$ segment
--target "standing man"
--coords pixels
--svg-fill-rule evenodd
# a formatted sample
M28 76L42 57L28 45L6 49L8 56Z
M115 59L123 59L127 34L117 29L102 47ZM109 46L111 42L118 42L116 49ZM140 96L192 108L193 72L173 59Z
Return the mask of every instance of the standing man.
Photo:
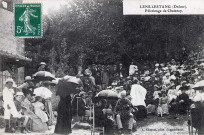
M138 67L135 65L134 64L132 61L131 64L129 68L129 74L130 76L134 76L137 71L138 71Z
M91 70L93 77L96 77L96 70L97 72L96 66L97 65L93 64L92 63Z
M119 65L119 72L118 70L119 74L119 77L122 78L126 75L125 71L123 67L123 64L121 62Z
M106 89L107 85L108 87L109 81L109 76L108 71L106 66L103 67L105 68L103 68L101 73L102 81L102 89Z
M13 79L10 78L6 80L5 84L5 88L3 90L3 96L4 106L3 104L4 108L4 117L6 125L5 132L11 132L11 133L15 132L16 119L19 117L19 113L17 111L16 107L14 103L14 92L15 94L13 87L14 82ZM12 114L13 118L11 120L11 116Z
M34 84L32 81L34 80L30 77L32 76L26 76L25 79L24 83L18 87L24 94L25 95L28 93L32 92L33 94Z
M132 85L131 88L130 94L131 98L131 102L134 107L138 108L137 119L143 119L147 117L146 103L145 102L147 91L144 87L140 85L138 80L135 80Z

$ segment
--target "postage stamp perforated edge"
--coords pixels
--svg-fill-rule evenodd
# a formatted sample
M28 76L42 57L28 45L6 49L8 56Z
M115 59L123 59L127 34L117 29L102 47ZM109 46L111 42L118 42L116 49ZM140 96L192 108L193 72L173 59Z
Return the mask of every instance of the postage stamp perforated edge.
M13 3L13 7L14 17L13 15L14 19L14 24L13 22L14 27L13 32L14 30L14 37L17 38L42 38L43 36L43 23L42 8L43 4L38 2L33 2L31 3ZM39 4L41 9L40 10L40 23L41 29L40 32L41 30L41 35L39 36L19 36L15 34L16 29L15 25L16 27L15 14L15 6L16 4L20 4L24 5L29 4L29 5L34 4Z

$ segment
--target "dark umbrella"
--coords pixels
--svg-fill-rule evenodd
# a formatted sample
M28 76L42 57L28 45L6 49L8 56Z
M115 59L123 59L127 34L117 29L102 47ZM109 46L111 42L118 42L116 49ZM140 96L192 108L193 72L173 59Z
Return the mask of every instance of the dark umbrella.
M95 98L106 99L118 99L119 97L117 92L110 90L104 90L100 91L100 92L96 94Z
M71 76L67 77L62 78L64 79L59 80L58 84L56 86L56 91L57 89L56 94L57 95L64 97L65 97L71 94L71 93L76 94L77 92L77 90L76 89L79 84L80 84L81 80L78 78Z
M48 81L48 84L51 86L56 86L61 78L55 78L54 80L50 81Z
M181 90L189 90L190 86L187 86L185 85L179 88Z
M185 77L191 74L191 72L185 72L181 75Z
M54 75L47 71L40 71L36 72L33 76L35 80L42 81L50 81L54 79L55 79Z

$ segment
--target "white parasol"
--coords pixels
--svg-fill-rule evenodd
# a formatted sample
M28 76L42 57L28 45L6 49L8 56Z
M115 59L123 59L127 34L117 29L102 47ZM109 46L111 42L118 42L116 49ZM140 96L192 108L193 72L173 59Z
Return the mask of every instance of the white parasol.
M51 98L52 94L52 93L48 88L44 87L41 87L34 89L34 94L37 96L39 96L45 99L50 98Z

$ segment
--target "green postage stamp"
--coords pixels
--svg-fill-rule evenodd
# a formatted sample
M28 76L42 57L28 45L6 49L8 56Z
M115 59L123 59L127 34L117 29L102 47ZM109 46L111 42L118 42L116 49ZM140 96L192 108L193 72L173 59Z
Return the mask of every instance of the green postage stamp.
M16 4L14 5L15 23L15 37L29 38L38 37L42 37L42 28L41 8L41 4L37 4L35 3L31 4L25 3L27 4Z

